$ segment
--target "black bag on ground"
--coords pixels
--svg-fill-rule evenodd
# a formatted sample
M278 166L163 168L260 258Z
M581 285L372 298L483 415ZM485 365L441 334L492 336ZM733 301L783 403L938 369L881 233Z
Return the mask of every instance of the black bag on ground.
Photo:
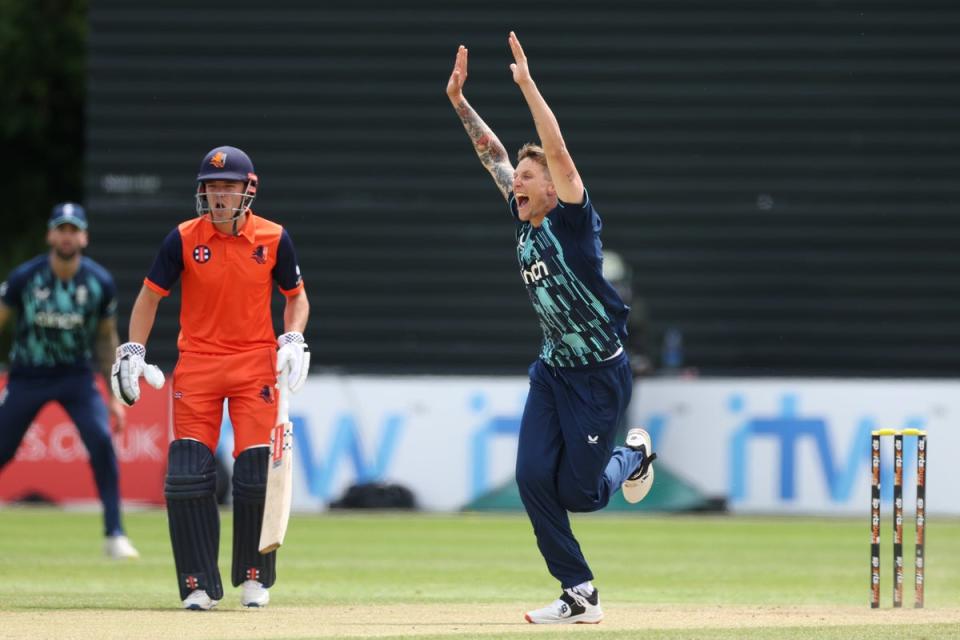
M416 509L416 503L414 495L411 490L401 485L387 483L373 482L353 485L347 489L342 497L329 505L331 509L397 509L412 510Z

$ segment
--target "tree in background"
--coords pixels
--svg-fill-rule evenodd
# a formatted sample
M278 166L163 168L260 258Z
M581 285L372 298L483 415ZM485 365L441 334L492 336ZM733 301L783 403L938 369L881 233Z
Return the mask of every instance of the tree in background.
M0 281L17 264L44 250L44 227L51 205L64 200L82 201L87 14L87 0L0 0L0 74L3 89L0 95L0 144L4 151L5 167L0 173L0 192L4 196L0 210ZM0 339L0 359L6 362L9 336Z

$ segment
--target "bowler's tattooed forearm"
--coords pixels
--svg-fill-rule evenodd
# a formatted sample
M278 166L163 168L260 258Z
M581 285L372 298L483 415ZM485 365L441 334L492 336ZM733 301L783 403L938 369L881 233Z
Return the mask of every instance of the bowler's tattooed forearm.
M465 99L461 99L455 108L482 164L491 174L498 187L505 197L510 192L513 179L513 169L507 157L506 149L493 132L482 120Z

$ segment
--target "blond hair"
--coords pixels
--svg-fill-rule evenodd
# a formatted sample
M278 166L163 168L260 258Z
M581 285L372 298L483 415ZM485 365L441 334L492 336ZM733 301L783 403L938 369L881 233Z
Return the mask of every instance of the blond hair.
M544 150L540 145L533 143L525 143L519 150L517 154L517 163L527 158L530 158L542 166L548 178L550 177L549 170Z

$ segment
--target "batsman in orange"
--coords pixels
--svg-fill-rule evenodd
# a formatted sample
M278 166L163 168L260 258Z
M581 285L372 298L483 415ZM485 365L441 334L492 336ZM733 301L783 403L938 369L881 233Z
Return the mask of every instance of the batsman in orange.
M147 363L146 347L160 301L181 281L179 359L172 376L174 437L169 449L165 491L170 535L181 601L184 609L209 610L224 596L217 560L220 540L219 515L215 496L216 476L214 453L218 442L225 399L234 430L232 586L241 588L240 602L245 607L264 607L269 601L269 589L276 580L276 551L262 556L258 550L266 493L270 435L277 419L278 393L296 392L305 382L311 357L303 336L310 308L290 235L282 226L257 215L250 209L257 193L258 179L249 155L237 148L222 145L208 152L201 163L195 200L197 216L176 226L163 242L132 309L127 342L119 346L110 381L114 394L129 406L140 398L139 377L158 388L165 382L160 369ZM271 299L274 283L286 299L282 336L276 337L271 315ZM278 373L286 371L287 388L278 389Z

